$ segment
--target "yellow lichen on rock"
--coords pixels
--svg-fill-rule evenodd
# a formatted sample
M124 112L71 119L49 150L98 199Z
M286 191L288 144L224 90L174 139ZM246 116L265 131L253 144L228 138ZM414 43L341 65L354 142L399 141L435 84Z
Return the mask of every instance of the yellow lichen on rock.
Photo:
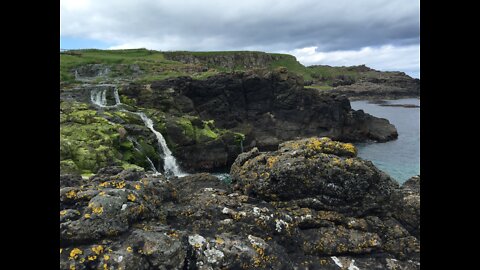
M102 206L98 206L98 207L92 205L91 208L93 213L99 215L101 215L103 212L103 208Z
M83 251L78 248L73 248L75 249L72 249L69 255L70 259L76 259L79 257L77 256L83 254Z
M97 259L97 256L95 255L91 255L93 256L88 256L88 260L91 261L93 261Z
M274 156L267 158L267 162L266 164L268 168L272 168L277 161L278 161L278 157Z
M70 191L66 193L66 197L70 199L72 199L76 198L77 193L76 192L75 190L70 190Z
M136 199L135 195L131 194L130 193L127 197L128 200L134 202Z
M92 247L91 249L94 253L98 255L104 252L104 249L102 245L97 245L99 246Z

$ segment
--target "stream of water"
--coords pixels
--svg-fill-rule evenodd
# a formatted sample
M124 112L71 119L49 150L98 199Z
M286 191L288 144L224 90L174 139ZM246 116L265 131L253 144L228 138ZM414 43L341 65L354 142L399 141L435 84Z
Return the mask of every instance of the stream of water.
M142 112L131 112L122 108L118 108L121 104L117 88L115 86L113 93L115 101L115 105L108 105L107 94L108 89L106 87L105 89L93 90L91 92L91 100L93 104L99 107L104 108L117 108L121 111L138 115L142 120L147 128L149 128L154 134L156 138L158 143L159 149L162 153L161 156L164 162L164 173L166 177L175 176L180 177L188 175L188 174L182 171L171 151L168 146L162 134L156 130L153 126L153 121ZM157 174L159 174L152 161L147 157L146 158L150 163L153 171ZM141 152L136 145L135 147L136 150Z

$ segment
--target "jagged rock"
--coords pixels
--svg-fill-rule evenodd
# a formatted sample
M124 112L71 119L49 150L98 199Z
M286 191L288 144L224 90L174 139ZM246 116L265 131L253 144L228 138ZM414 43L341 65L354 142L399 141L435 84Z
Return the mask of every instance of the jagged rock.
M132 175L133 171L119 171L115 168L101 169L102 174L90 178L88 185L62 188L60 192L61 218L61 242L60 269L100 269L104 268L127 269L311 269L336 269L348 267L355 269L419 269L419 240L413 236L393 217L372 212L359 216L335 210L325 211L299 205L298 200L267 202L258 197L234 192L231 187L209 174L195 174L179 178L175 177L167 181L162 177L151 177L144 175L130 181L120 181L124 177ZM355 150L341 143L324 140L320 148L332 155L339 155L343 158L353 158ZM306 152L314 156L315 149L294 146L297 142L285 142L283 153ZM105 207L101 215L89 217L96 222L85 223L85 215L94 210L97 204ZM247 162L265 153L255 150L239 156L238 161ZM127 211L135 206L134 202L144 206L144 211ZM136 201L132 202L127 194L135 194ZM128 206L122 212L124 203Z
M394 213L395 216L410 233L414 236L420 239L420 175L411 178L404 183L397 198L397 207Z
M356 158L356 149L353 145L336 142L324 137L325 138L312 138L286 142L280 145L278 151L263 153L254 150L250 153L241 154L231 168L232 182L244 194L258 197L270 201L276 201L303 200L303 203L315 208L325 210L345 211L360 214L382 210L390 199L394 189L399 186L387 175L378 169L370 162ZM251 156L247 160L245 156Z
M300 137L325 136L341 140L356 141L373 140L384 141L394 139L398 136L394 127L385 119L379 119L364 113L357 113L351 109L347 96L322 94L314 89L304 88L302 78L284 69L279 69L274 71L261 70L223 74L212 76L204 80L196 80L186 77L173 78L152 83L148 89L138 85L132 85L121 90L123 94L136 99L139 106L155 108L164 111L183 113L191 112L193 106L199 117L206 120L214 119L217 127L236 130L246 135L245 145L253 144L262 149L275 149L279 143ZM184 101L180 103L176 102L180 97Z
M77 174L63 174L61 175L60 176L60 187L67 187L78 186L82 185L83 181L81 176Z
M170 184L163 178L147 178L145 174L132 171L122 171L118 173L115 167L111 167L102 171L104 174L91 177L86 185L71 187L60 188L60 216L70 215L60 225L60 237L63 245L71 243L88 243L106 237L111 237L119 235L127 231L132 223L147 218L164 219L165 215L161 206L161 202L173 200L175 193ZM68 214L73 211L78 214L73 216Z

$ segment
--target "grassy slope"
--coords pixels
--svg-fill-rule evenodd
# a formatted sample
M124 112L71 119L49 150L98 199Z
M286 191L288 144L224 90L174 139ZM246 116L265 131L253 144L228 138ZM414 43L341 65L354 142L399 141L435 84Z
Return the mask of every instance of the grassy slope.
M220 72L228 71L221 67L211 67L206 71L200 71L202 66L173 61L165 59L163 52L143 49L115 50L105 50L89 49L85 50L78 50L61 53L60 74L60 81L66 83L71 83L75 81L72 69L87 64L103 64L111 66L116 66L137 64L144 73L135 80L143 82L165 79L171 77L186 76L190 76L197 79L202 79ZM346 67L338 67L322 66L306 67L299 63L294 56L286 54L270 54L277 56L278 60L274 61L266 68L273 69L282 66L293 72L303 76L305 80L315 80L321 78L323 79L319 86L326 86L330 85L334 78L339 75L349 76L355 79L361 76L371 76L373 71L365 72L361 72L350 70ZM178 52L168 52L171 54L190 54L200 56L239 53L265 53L263 52L226 51L212 52L190 52L180 51ZM116 68L116 75L122 75L122 69ZM239 67L234 70L243 70L243 68ZM329 87L324 87L325 91Z

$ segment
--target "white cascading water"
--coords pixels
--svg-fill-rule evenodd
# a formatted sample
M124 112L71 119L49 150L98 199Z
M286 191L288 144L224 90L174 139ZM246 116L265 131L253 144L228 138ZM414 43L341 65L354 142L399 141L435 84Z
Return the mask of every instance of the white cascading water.
M120 98L118 92L118 90L115 86L114 91L114 96L116 104L114 105L116 106L120 104L121 104Z
M91 102L96 105L103 108L109 108L116 107L121 104L118 92L118 89L115 87L113 92L115 100L115 104L111 106L107 105L107 96L106 98L107 93L107 89L96 90L92 90L91 93Z
M163 153L164 165L164 171L167 176L173 175L179 177L187 175L186 173L182 172L176 160L168 146L162 134L154 129L153 125L153 121L149 118L142 112L131 112L123 109L119 109L122 111L136 114L140 116L146 127L148 127L155 135L157 139L158 144ZM121 104L117 88L115 87L113 92L114 94L116 104L112 106L108 106L106 97L107 89L99 90L93 90L91 93L91 99L92 103L100 107L105 108L111 108L116 107ZM156 174L161 174L156 169L151 160L147 156L146 158L151 164L152 168Z
M154 129L152 120L146 116L143 112L135 113L140 116L144 123L146 127L148 127L156 136L158 143L160 147L163 152L164 164L164 171L166 175L183 176L187 173L182 172L176 161L176 160L169 148L162 134Z
M153 175L161 175L161 173L157 171L157 170L152 161L146 154L145 157L149 164L151 169L154 173ZM139 143L134 139L130 137L128 137L126 138L134 144L134 148L137 152L142 153L144 153L136 146L139 146Z

